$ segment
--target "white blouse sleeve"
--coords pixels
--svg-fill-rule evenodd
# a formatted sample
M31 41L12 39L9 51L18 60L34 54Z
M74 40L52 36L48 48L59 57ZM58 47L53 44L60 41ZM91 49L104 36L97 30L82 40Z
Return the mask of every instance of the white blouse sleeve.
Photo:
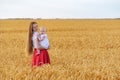
M36 42L38 33L36 31L33 35L32 39L33 43L33 47L35 48L39 48L37 46L38 44Z

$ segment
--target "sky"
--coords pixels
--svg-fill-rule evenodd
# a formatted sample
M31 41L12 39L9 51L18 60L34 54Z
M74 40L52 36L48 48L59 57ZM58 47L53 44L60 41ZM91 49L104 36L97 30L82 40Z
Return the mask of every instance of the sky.
M0 0L0 18L120 18L120 0Z

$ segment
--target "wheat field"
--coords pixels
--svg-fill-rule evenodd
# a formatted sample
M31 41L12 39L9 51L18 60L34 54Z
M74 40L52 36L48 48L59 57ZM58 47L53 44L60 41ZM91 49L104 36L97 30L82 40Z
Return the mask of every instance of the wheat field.
M120 80L120 20L67 20L51 20L47 19L45 20L0 20L0 80ZM47 32L48 36L51 46L50 50L48 50L51 62L51 64L49 65L44 65L40 67L36 67L32 68L31 65L32 55L28 56L25 56L25 50L27 43L27 38L28 28L31 21L35 21L38 23L39 27L44 26L47 28Z

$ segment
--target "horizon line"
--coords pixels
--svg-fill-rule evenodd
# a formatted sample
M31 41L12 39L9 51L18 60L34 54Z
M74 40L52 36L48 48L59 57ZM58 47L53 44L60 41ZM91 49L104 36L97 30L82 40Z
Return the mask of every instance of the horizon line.
M34 18L30 17L26 18L21 18L17 17L19 18L15 17L17 18L0 18L0 20L4 19L2 20L7 19L29 19L36 20L39 19L37 20L41 19L39 20L44 19L120 19L119 17L117 18Z

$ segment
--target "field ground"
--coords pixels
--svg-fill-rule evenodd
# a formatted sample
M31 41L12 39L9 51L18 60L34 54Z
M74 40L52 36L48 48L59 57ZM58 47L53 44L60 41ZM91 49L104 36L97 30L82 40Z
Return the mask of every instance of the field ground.
M50 56L51 61L51 65L45 65L41 67L33 68L31 68L31 61L32 55L31 55L27 57L25 55L25 50L27 42L27 34L29 25L32 20L0 20L0 80L120 80L120 20L36 20L34 21L38 22L39 27L44 26L47 28L47 33L50 41L51 47L50 51L49 49L48 51Z

